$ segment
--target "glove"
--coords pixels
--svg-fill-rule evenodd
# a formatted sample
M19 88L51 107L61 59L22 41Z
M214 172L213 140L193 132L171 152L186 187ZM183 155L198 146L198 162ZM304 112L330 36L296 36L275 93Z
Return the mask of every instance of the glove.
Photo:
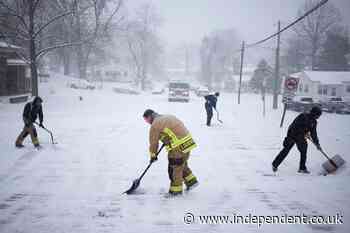
M158 159L156 154L155 153L151 153L150 156L150 163L152 163L156 161L158 160L156 159Z
M158 158L156 157L151 157L150 162L151 163L152 163L158 160Z
M42 122L40 122L39 127L44 128L44 126Z
M322 149L319 143L318 145L317 143L316 148L320 151L322 151Z
M305 139L307 139L311 140L311 133L309 132L308 131L305 135Z

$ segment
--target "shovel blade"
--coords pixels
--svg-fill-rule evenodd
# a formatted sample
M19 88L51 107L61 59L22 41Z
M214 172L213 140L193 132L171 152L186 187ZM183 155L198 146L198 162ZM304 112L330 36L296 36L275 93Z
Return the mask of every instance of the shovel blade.
M133 181L132 185L128 190L123 193L125 193L129 195L133 193L138 187L140 185L140 181L141 180L137 179Z
M335 155L329 160L323 163L322 166L326 172L331 173L336 171L337 169L345 164L345 160L339 155Z

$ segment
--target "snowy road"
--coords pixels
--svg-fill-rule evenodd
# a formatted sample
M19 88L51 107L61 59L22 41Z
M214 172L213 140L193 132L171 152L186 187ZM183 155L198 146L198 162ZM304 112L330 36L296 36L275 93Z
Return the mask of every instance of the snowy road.
M14 149L14 141L22 126L21 115L23 105L0 104L0 233L22 232L27 233L61 232L234 232L339 232L348 233L350 228L350 203L349 168L344 168L339 174L322 177L317 175L324 159L310 144L307 165L313 174L309 175L297 174L299 155L295 148L281 166L277 176L271 176L271 161L281 148L281 144L287 128L279 129L280 111L268 110L266 118L262 117L261 101L257 95L243 95L242 103L239 107L234 96L227 94L221 96L218 105L223 125L216 123L210 128L206 128L203 101L194 96L190 103L168 103L165 96L153 96L146 94L138 96L117 95L107 88L102 91L83 91L63 90L44 94L45 125L52 129L59 144L50 146L50 137L39 129L40 139L45 149L35 152L27 138L25 149ZM138 176L148 163L148 126L143 122L142 113L147 108L153 108L161 113L171 113L182 119L199 145L192 153L190 165L200 182L200 186L182 198L166 199L161 195L168 190L167 163L163 152L158 162L153 165L141 184L139 195L126 196L120 194L130 187L132 180ZM342 215L343 225L277 225L264 225L258 228L256 224L201 224L197 221L190 226L183 223L184 214L191 212L194 216L205 215L272 215ZM319 135L322 146L331 154L339 153L350 162L350 116L324 114L319 121ZM297 113L287 112L286 122L290 123ZM78 95L82 95L85 99L79 102Z

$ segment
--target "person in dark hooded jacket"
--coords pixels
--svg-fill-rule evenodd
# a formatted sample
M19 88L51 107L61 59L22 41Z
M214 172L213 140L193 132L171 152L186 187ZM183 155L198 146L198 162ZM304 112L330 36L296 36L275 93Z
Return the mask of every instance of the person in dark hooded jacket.
M19 136L18 136L15 144L17 148L19 148L23 147L23 142L25 138L29 135L30 135L33 144L36 148L40 147L36 129L34 125L34 123L39 116L39 126L44 128L43 123L43 117L42 104L43 100L39 97L35 97L33 101L26 104L24 108L23 115L24 127L22 131Z
M272 164L272 168L275 173L278 167L286 157L291 149L296 144L297 147L300 153L299 173L310 173L306 167L307 151L307 138L311 139L316 145L318 150L322 150L319 141L317 134L317 119L321 116L322 112L318 106L314 106L309 113L302 113L297 116L288 129L287 135L284 140L283 144L283 148L274 160Z
M213 116L213 107L216 111L217 98L219 97L219 92L217 92L213 95L208 95L204 96L206 102L205 103L205 107L207 115L207 120L206 125L209 126L211 125L211 120Z

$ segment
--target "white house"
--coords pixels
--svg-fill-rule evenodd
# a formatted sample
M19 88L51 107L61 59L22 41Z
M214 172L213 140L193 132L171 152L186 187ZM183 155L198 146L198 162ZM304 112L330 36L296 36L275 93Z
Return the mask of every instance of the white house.
M302 96L311 96L319 100L325 99L326 97L330 97L334 96L338 97L342 97L345 99L350 100L350 72L326 71L302 71L304 72L295 73L288 76L292 77L299 78L299 82L298 89L295 95Z

